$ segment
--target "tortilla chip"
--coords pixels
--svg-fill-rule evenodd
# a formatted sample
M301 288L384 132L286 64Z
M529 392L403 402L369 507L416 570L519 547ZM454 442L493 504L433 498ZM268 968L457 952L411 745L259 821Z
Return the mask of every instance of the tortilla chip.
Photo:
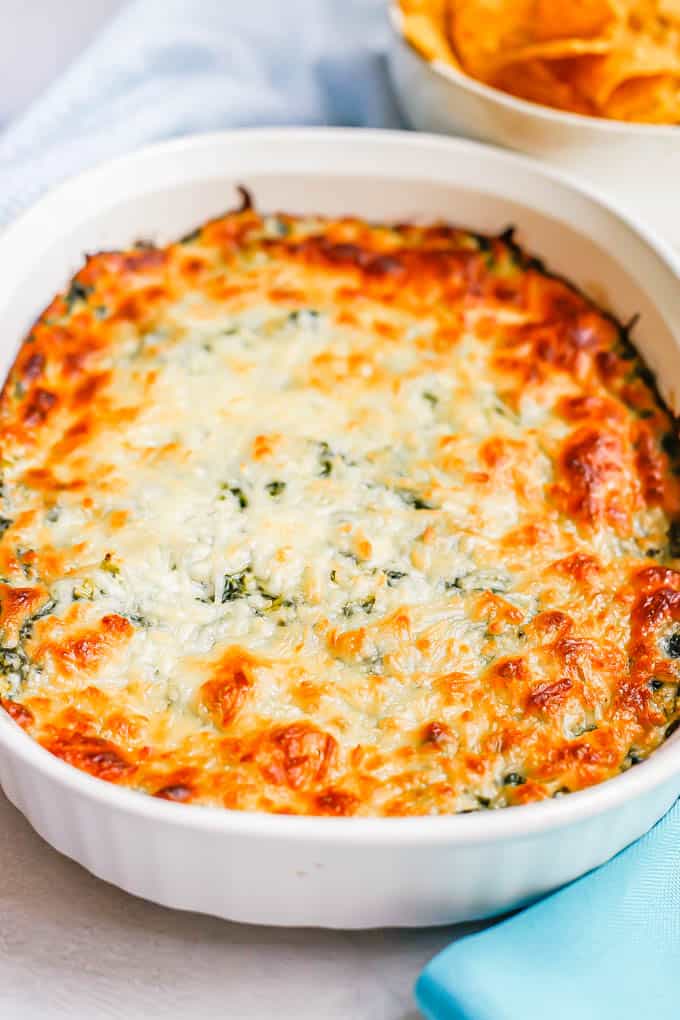
M404 14L419 14L430 18L443 24L449 5L449 0L400 0L400 6Z
M499 68L512 64L527 63L534 60L549 62L590 55L604 55L611 51L613 43L611 36L587 40L565 39L533 44L514 50L509 50L500 57L497 66Z
M429 61L437 60L459 67L459 63L449 43L445 30L443 19L440 23L426 14L415 12L408 12L403 10L403 32L406 39Z
M609 0L537 0L535 7L534 33L537 42L561 39L588 39L603 35L620 17L621 9Z
M658 13L660 17L665 19L680 26L680 0L659 0L658 7Z
M618 9L612 0L491 0L452 0L449 10L449 35L462 65L470 73L487 81L503 65L539 59L560 59L564 56L605 51L609 44L606 32L613 30L618 23Z
M680 79L669 75L660 75L653 77L629 79L617 88L602 107L602 114L608 118L643 123L670 124L680 124Z
M626 14L629 25L632 29L646 32L654 29L655 25L662 29L671 25L680 23L680 0L626 0Z
M574 64L571 79L578 91L598 108L604 108L617 89L630 80L646 78L657 78L661 75L680 76L680 53L669 47L657 45L646 37L624 28L608 56L581 60Z
M502 68L492 82L494 86L523 99L539 104L586 115L593 115L595 111L592 105L582 97L566 77L560 77L557 64L536 60L532 60L525 63L511 64Z
M451 4L448 23L449 37L464 68L470 73L483 79L488 79L498 65L501 54L509 49L518 49L532 43L531 26L531 16L535 0L514 0L513 4L505 0L456 0Z

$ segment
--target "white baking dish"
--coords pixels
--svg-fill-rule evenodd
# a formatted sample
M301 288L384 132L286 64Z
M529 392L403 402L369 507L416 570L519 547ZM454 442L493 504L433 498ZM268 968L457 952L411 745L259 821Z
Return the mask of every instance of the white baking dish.
M533 155L600 188L680 246L680 211L677 194L680 181L680 126L626 123L575 114L528 102L491 87L442 62L428 62L403 38L403 16L395 0L390 4L391 37L389 55L390 72L403 112L414 128L482 140Z
M159 903L249 922L355 928L392 925L429 925L491 915L527 901L595 867L643 833L664 813L680 791L680 731L646 762L603 785L552 802L462 816L394 819L357 819L268 816L169 803L109 785L68 766L38 746L0 710L0 781L7 795L48 842L102 878ZM56 189L0 237L2 370L8 369L19 339L44 304L78 266L84 252L147 238L164 242L236 202L235 183L250 187L261 208L294 212L355 213L371 218L445 217L480 231L498 231L512 223L518 225L520 239L626 319L641 312L636 339L672 405L680 406L680 291L677 256L592 197L528 160L467 142L395 133L319 130L257 130L196 137L158 146L104 166Z

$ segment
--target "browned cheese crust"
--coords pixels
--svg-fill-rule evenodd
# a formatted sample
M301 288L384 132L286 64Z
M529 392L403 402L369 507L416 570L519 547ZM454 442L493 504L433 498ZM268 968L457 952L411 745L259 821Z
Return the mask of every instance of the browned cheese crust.
M424 227L261 215L248 207L207 224L179 243L90 255L66 292L55 297L26 338L4 387L1 400L3 485L0 551L0 696L5 711L50 752L95 776L170 800L282 813L349 815L439 814L526 803L572 792L607 779L648 756L677 724L680 623L678 440L674 424L620 325L517 248L510 235L489 239L441 224Z

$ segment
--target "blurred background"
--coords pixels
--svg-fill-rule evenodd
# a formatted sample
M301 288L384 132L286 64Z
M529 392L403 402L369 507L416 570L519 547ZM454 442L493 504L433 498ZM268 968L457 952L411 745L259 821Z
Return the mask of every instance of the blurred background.
M121 7L123 0L0 0L0 129L13 117L29 104L93 37L100 25Z

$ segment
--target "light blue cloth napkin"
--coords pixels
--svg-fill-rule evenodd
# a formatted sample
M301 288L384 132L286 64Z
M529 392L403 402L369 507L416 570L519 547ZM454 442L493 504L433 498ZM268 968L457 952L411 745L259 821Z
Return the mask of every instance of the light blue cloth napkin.
M385 56L388 29L384 0L134 0L103 30L93 44L30 110L0 137L0 224L5 223L34 200L49 185L91 165L157 140L227 127L289 125L342 125L376 127L402 127L388 80Z
M680 801L651 832L607 864L532 907L483 932L462 939L434 958L421 975L416 986L416 997L423 1012L432 1020L661 1020L680 1020Z
M124 9L77 62L25 116L0 136L0 223L7 222L52 183L86 167L146 143L190 132L249 125L318 124L397 127L401 124L387 80L384 55L387 33L383 0L137 0ZM420 1005L432 1020L668 1020L680 1020L680 809L678 805L652 833L604 868L498 926L459 941L429 964L416 986Z

